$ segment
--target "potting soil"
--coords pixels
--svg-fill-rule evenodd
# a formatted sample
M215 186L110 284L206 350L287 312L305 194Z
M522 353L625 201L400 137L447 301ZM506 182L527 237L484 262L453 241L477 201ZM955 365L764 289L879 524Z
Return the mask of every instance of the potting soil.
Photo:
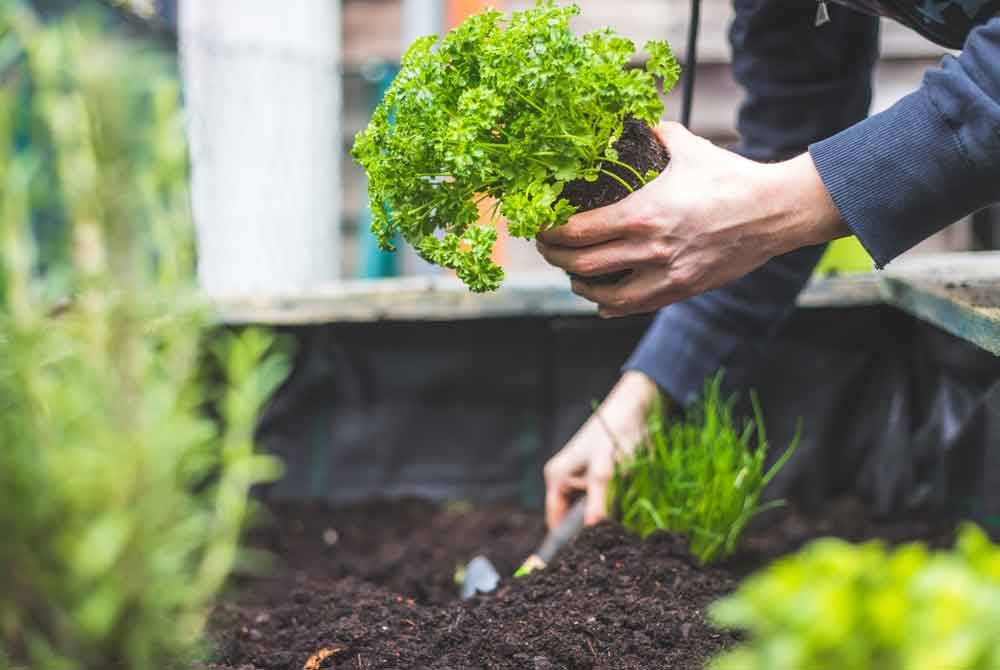
M421 502L369 503L339 510L307 505L278 507L270 528L256 534L254 543L275 553L275 566L270 576L239 579L212 617L209 639L216 661L198 670L317 670L321 668L458 670L463 669L700 669L708 658L736 640L732 634L716 630L706 621L705 606L733 589L741 576L815 537L832 534L856 541L878 537L890 542L923 539L937 545L951 544L954 524L948 520L908 519L877 521L856 501L845 501L827 508L822 516L810 518L788 509L776 511L748 535L742 552L722 566L702 569L686 552L682 540L661 531L643 541L610 521L587 530L546 569L518 579L505 579L498 590L466 602L458 601L454 570L477 553L486 552L507 576L542 535L540 515L508 507L437 506Z

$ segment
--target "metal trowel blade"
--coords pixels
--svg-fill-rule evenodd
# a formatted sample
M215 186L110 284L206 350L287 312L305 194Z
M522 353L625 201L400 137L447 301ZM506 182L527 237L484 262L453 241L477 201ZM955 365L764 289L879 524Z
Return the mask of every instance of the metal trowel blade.
M461 586L461 595L462 599L468 599L479 593L487 593L496 589L500 579L500 575L487 557L480 555L473 558L466 566L465 578Z

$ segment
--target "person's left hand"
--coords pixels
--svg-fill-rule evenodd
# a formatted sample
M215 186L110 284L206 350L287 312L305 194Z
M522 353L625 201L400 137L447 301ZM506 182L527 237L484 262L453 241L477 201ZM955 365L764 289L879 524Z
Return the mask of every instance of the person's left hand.
M712 289L748 273L775 256L803 246L817 244L849 234L808 153L783 163L765 164L748 160L697 137L678 124L666 123L653 130L671 155L670 163L660 176L619 203L573 216L567 224L538 236L537 247L549 263L581 277L592 277L629 270L627 277L612 285L573 279L572 291L598 304L601 316L612 317L651 311Z

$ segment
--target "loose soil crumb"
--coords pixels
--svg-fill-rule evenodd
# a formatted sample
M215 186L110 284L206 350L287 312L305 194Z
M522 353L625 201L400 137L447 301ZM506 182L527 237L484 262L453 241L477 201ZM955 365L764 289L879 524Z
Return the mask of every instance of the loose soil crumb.
M332 510L319 506L286 506L276 509L273 529L257 535L254 542L276 553L276 568L270 577L240 580L234 593L220 604L211 621L211 639L217 651L211 670L293 670L322 668L463 670L472 668L553 670L574 669L701 669L706 659L735 641L732 635L711 629L703 614L708 603L732 591L741 575L817 536L835 534L857 541L880 536L891 542L924 539L936 545L951 544L953 524L945 520L900 519L879 522L854 500L832 505L821 518L808 518L790 509L773 513L766 527L756 528L747 538L746 551L722 567L702 569L688 555L681 540L667 533L656 533L642 541L610 521L586 530L549 568L520 579L506 579L497 591L465 602L455 600L454 568L483 550L508 574L541 537L540 515L506 507L440 507L421 502L403 501Z

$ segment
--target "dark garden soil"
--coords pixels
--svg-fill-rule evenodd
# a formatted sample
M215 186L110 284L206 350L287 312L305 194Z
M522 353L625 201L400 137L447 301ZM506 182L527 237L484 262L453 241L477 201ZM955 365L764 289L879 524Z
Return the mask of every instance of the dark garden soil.
M732 590L741 575L817 536L833 534L857 541L877 537L893 542L923 538L936 545L952 543L953 524L945 520L875 520L858 503L849 500L832 506L820 518L808 518L791 510L780 510L747 537L746 550L720 568L698 568L673 536L659 532L642 541L615 524L607 522L586 530L549 568L517 580L505 579L497 592L462 603L455 598L454 568L484 550L506 576L541 537L540 516L508 507L437 506L417 500L367 504L334 511L320 506L277 507L271 529L256 533L254 543L275 553L276 563L270 577L241 578L217 609L209 626L218 661L211 670L288 670L405 668L420 669L652 669L693 670L735 638L711 628L704 619L705 606Z

